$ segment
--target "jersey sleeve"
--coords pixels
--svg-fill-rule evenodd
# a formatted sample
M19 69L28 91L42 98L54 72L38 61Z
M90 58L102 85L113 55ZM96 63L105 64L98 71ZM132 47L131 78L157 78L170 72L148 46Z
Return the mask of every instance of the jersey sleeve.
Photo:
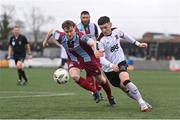
M97 50L104 51L104 44L100 41L96 41L96 46Z
M110 66L112 63L105 58L105 56L101 57L100 58L100 63L105 66L110 67Z
M52 32L52 36L55 40L59 40L60 38L60 32L57 30L53 30Z
M80 38L81 41L85 41L87 44L88 42L91 38L90 38L86 35L81 32L78 32L78 34Z
M119 32L120 38L124 38L125 33L119 30Z
M52 32L52 36L54 40L59 41L57 42L61 43L61 39L62 35L60 31L58 30L53 30Z
M123 31L118 30L120 37L125 40L129 42L130 43L134 43L136 40L132 37L126 33L122 32Z

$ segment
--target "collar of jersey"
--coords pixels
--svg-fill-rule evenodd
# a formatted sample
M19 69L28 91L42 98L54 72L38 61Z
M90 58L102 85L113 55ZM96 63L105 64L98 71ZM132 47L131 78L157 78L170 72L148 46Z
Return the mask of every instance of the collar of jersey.
M68 41L75 41L77 35L76 32L75 32L73 36L73 39L71 40L68 39L66 35L65 34L65 39Z

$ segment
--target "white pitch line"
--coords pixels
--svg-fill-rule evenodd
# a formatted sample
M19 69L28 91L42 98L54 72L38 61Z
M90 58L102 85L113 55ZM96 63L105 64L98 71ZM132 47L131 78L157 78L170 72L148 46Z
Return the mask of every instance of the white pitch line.
M0 91L0 93L23 93L27 94L25 93L30 94L54 94L54 92L43 92L31 91L33 92L27 91Z
M4 99L15 98L23 98L36 97L47 97L60 96L66 96L75 95L75 93L57 93L55 94L40 95L33 95L19 96L10 96L4 97L0 97L0 99Z

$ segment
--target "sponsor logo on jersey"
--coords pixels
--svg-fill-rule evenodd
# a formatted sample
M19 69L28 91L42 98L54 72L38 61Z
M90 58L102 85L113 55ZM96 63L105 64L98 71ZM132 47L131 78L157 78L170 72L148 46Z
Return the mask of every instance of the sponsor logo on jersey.
M118 44L117 44L113 46L112 46L110 50L111 50L111 52L117 51L119 48Z

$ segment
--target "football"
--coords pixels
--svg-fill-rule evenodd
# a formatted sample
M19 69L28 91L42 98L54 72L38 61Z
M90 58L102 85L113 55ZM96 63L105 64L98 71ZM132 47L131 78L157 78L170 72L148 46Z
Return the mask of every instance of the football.
M54 81L58 83L59 84L63 84L67 83L67 82L69 79L69 74L67 70L62 68L57 69L54 73L53 76Z

